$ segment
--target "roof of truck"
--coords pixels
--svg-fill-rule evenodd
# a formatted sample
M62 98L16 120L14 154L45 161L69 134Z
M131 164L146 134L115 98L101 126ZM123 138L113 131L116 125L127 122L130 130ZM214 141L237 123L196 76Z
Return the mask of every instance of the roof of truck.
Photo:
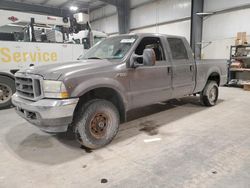
M127 35L127 36L132 35L136 35L140 37L155 36L170 37L180 38L184 38L184 37L176 35L172 35L157 33L131 33L129 34L122 34L126 36Z

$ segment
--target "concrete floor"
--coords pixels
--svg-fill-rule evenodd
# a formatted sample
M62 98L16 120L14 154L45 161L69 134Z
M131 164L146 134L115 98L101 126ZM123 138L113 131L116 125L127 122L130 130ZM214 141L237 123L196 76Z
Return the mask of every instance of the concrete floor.
M51 135L42 132L38 129L24 121L15 114L13 109L0 110L0 188L37 187L41 188L60 187L82 187L172 187L176 188L187 187L221 187L225 188L234 187L250 187L250 93L237 88L228 88L222 87L220 95L220 99L217 106L211 108L201 107L196 97L188 97L178 101L172 101L165 104L158 104L131 112L129 117L132 121L122 125L119 133L114 141L105 148L93 151L87 151L81 148L69 134Z

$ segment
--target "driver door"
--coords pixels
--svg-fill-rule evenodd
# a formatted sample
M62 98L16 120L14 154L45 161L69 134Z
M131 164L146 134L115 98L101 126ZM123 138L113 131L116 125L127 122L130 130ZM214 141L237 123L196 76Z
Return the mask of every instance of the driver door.
M130 87L130 95L132 99L132 107L134 108L152 104L156 102L163 101L171 98L172 90L171 84L172 74L170 70L170 62L166 60L165 52L162 43L161 39L158 37L144 37L139 44L135 50L135 54L139 55L143 55L143 50L147 48L151 48L155 51L156 57L156 62L155 66L142 66L135 68L129 69ZM139 63L143 63L142 58L137 60Z

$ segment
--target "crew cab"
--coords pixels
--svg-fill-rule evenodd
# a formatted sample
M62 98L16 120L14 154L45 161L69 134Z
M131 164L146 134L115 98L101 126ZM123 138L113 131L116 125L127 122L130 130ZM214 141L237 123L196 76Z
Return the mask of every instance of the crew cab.
M43 66L31 67L27 69L21 70L15 74L16 86L16 92L12 97L12 101L16 108L16 112L30 123L35 125L44 131L53 133L66 131L72 127L78 141L86 147L93 149L100 148L111 142L118 132L119 124L126 121L126 115L129 110L158 102L181 97L192 94L199 94L201 103L206 106L214 106L217 102L219 91L218 86L225 84L227 79L227 60L195 60L191 49L186 39L182 37L159 34L132 34L109 37L93 47L77 61Z

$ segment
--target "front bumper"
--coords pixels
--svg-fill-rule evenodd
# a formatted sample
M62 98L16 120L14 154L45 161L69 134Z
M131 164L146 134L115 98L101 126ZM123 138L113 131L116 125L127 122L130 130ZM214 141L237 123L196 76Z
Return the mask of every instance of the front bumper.
M12 97L12 102L16 107L16 112L22 117L32 124L37 126L38 127L42 130L46 132L54 133L59 132L66 132L70 123L72 123L74 111L79 99L78 98L70 99L62 99L64 100L56 99L42 99L38 101L32 101L24 99L20 97L16 94L15 93Z

